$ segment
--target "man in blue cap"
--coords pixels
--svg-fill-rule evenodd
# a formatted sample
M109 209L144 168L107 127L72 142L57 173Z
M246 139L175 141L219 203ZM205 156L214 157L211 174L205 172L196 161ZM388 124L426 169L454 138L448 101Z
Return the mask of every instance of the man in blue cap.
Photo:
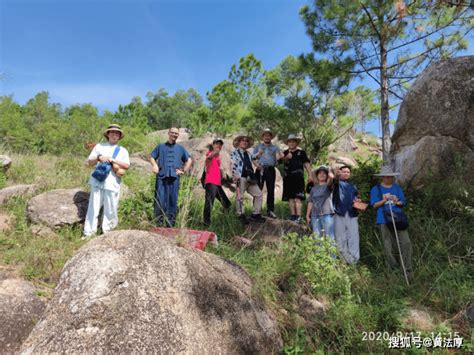
M168 142L157 145L150 155L150 161L153 173L157 175L155 188L154 211L157 224L174 227L176 220L180 176L189 171L192 161L189 154L182 145L177 144L176 141L179 135L179 130L175 127L171 127L168 132Z

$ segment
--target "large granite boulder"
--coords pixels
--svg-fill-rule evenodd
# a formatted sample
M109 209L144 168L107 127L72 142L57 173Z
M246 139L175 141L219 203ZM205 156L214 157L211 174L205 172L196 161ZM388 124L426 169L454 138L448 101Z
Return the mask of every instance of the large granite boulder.
M17 185L11 186L1 189L0 190L0 205L6 202L11 198L15 197L26 196L33 194L37 191L38 187L37 185L31 184L29 185Z
M214 255L191 249L179 247L168 239L148 232L128 230L110 232L87 243L65 265L54 295L42 319L36 326L22 346L24 353L163 353L210 354L277 353L283 344L275 320L270 316L262 302L255 296L252 281L246 272L237 265Z
M474 56L465 56L442 61L428 68L418 77L401 105L392 141L391 156L393 167L401 173L400 181L418 188L434 177L448 177L456 173L453 168L457 159L461 159L468 177L473 181L474 177L471 173L474 169Z
M40 318L46 306L45 300L37 295L38 289L29 282L16 278L4 278L2 273L0 273L0 353L5 354L13 354L18 352L22 343L28 336L35 325Z
M160 130L149 133L148 136L155 138L157 141L157 143L163 143L167 141L169 137L168 138L168 133L169 129L163 129L165 130ZM189 140L191 137L191 133L189 129L185 128L179 128L179 135L176 143L180 143Z
M146 160L140 156L136 155L137 156L131 156L130 159L130 169L132 170L136 170L142 173L147 174L152 174L151 164Z
M28 203L27 208L27 216L30 221L35 224L40 224L55 228L63 226L76 224L84 221L87 211L89 195L88 193L78 188L73 189L62 189L52 190L33 197Z

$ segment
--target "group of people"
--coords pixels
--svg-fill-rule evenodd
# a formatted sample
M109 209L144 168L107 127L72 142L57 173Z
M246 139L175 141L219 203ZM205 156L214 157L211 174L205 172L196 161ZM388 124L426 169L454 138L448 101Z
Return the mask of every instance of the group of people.
M315 236L329 238L336 246L341 255L348 264L356 264L360 258L358 216L362 203L357 187L350 181L351 167L343 164L334 174L328 166L319 166L313 171L307 153L299 147L300 138L291 133L286 140L287 149L283 151L272 143L275 134L268 128L260 133L261 142L250 151L254 144L252 137L242 134L233 139L234 149L231 154L232 168L232 179L236 186L236 208L237 216L243 225L251 222L262 223L268 218L277 218L275 211L275 193L276 171L278 164L283 164L283 200L288 201L290 213L289 220L302 224L303 202L309 194L305 220L311 227ZM108 142L96 144L86 161L90 167L105 163L111 164L111 170L105 181L99 182L91 176L90 180L91 192L84 230L85 239L97 233L97 223L100 207L104 210L102 228L104 233L116 227L118 221L117 212L120 189L120 175L130 167L129 155L126 149L117 144L124 134L119 125L112 124L103 133ZM189 171L192 165L191 156L182 145L176 143L179 133L178 128L173 127L168 130L168 140L156 146L149 158L152 170L156 177L154 203L154 214L157 225L173 227L176 222L180 177ZM400 251L402 264L410 277L412 272L412 246L406 229L400 230L392 227L386 216L387 204L392 214L399 212L407 204L402 189L393 179L398 175L385 165L379 174L381 183L373 187L370 194L370 205L377 210L376 224L379 225L388 267L395 268L399 266L394 250L397 245ZM223 139L216 138L211 143L205 157L205 164L202 182L205 189L205 202L203 220L205 226L210 226L212 207L217 197L225 210L230 210L231 203L222 186L221 152L224 144ZM242 197L247 191L253 198L252 212L247 218ZM266 206L266 218L262 216L263 192L264 185L267 191ZM309 181L305 185L305 170Z

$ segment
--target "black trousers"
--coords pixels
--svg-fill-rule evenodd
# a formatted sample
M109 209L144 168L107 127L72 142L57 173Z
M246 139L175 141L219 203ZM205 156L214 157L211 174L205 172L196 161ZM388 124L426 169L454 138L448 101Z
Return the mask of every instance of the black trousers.
M265 167L262 169L257 169L256 173L259 184L261 190L263 190L263 187L266 183L267 191L267 212L274 212L275 189L276 173L275 167Z
M230 208L231 202L226 195L222 187L214 184L209 183L205 185L206 196L205 194L204 218L204 225L210 225L211 219L211 213L214 202L216 198L220 201L221 205L226 209Z

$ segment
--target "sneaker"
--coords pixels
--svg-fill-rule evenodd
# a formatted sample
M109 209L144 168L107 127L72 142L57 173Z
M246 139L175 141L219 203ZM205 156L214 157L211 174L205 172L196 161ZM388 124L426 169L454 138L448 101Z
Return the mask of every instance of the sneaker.
M253 214L251 215L250 215L249 219L254 222L263 223L265 222L265 218L260 215L262 214Z
M249 223L249 222L246 216L244 215L246 214L242 214L238 216L239 220L241 221L242 225L248 225Z
M301 216L295 216L294 220L293 221L298 224L304 223L303 222L303 220Z
M287 220L291 221L295 221L296 216L294 215L292 215L288 217Z
M267 215L269 217L273 219L276 219L277 217L277 216L273 211L269 211Z

